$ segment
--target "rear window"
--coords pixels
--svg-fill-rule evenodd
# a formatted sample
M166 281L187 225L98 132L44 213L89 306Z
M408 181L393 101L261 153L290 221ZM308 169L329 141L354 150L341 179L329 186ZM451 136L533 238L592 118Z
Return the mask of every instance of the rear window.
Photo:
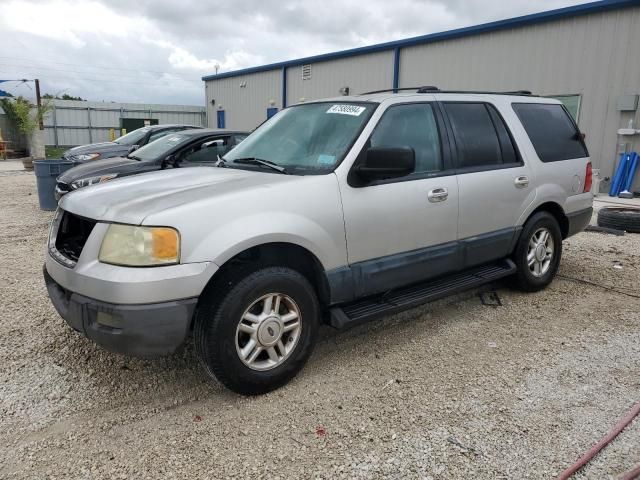
M524 127L541 161L548 162L587 157L588 153L586 147L574 122L562 105L552 104L516 103L513 107Z

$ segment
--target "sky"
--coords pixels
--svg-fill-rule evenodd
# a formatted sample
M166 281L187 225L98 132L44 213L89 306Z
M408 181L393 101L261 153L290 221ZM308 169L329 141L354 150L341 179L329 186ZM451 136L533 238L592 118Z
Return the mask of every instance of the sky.
M337 0L248 0L226 1L198 0L116 0L103 1L44 0L0 0L0 79L40 78L42 93L67 94L90 100L101 101L204 105L203 75L213 74L217 64L222 72L431 33L583 3L569 0L370 0L363 1ZM13 94L34 98L33 83L0 83L0 88Z

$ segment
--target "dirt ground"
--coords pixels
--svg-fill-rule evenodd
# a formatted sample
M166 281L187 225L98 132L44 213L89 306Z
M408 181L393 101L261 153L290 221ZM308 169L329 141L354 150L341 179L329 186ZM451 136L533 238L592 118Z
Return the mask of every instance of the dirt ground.
M546 291L527 295L510 289L507 281L495 286L504 306L482 306L475 290L342 333L326 328L308 365L291 384L273 393L249 399L231 393L205 377L189 344L175 356L153 360L138 360L105 352L69 329L48 301L41 272L50 213L39 211L33 174L0 173L0 478L138 479L157 478L380 478L403 479L498 478L531 479L554 478L600 438L640 399L640 299L626 294L640 295L640 235L615 236L584 232L565 242L560 276ZM640 463L640 417L575 478L613 479ZM580 283L567 277L586 280L602 286Z

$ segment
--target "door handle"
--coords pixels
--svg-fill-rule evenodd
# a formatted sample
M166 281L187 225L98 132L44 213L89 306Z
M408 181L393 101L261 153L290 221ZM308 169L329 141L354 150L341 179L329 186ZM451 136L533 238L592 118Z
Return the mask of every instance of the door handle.
M528 186L529 184L529 180L527 176L518 176L514 181L515 186L518 188L524 188Z
M440 188L435 188L429 191L428 194L428 198L429 202L435 203L445 201L448 197L448 192L446 188Z

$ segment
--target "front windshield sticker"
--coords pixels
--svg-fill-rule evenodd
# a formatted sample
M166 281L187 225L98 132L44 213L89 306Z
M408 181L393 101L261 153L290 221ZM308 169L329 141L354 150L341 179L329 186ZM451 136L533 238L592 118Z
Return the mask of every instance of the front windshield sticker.
M354 116L358 116L367 109L366 107L353 105L347 105L341 104L343 105L334 105L329 108L326 113L332 113L348 115Z
M335 156L333 155L321 154L318 157L318 161L316 162L320 165L333 165L335 162Z

